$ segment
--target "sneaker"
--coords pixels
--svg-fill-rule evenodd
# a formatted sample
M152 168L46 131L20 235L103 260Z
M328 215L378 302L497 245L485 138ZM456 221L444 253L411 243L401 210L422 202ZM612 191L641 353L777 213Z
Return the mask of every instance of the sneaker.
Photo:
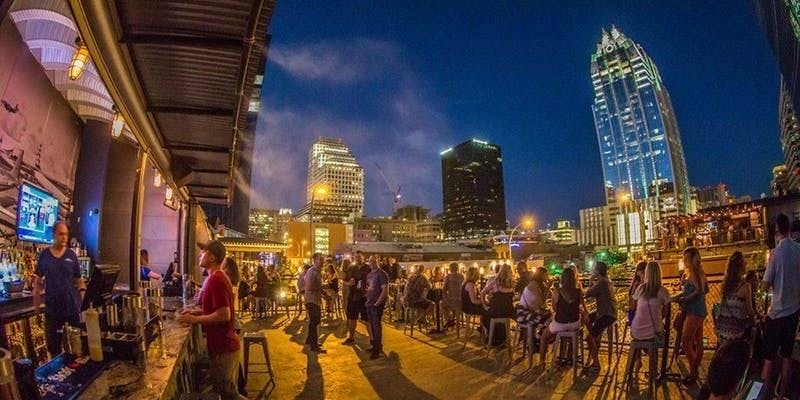
M344 342L343 340L342 345L351 345L355 343L355 342L354 338L350 337L351 338L347 338Z

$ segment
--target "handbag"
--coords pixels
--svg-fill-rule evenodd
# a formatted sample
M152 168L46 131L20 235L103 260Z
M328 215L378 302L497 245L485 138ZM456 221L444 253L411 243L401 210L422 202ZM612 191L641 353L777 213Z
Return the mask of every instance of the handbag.
M654 336L652 340L656 347L661 347L665 345L666 339L665 335L665 331L662 329L658 331L655 330L655 325L650 304L649 299L645 298L648 306L648 314L651 320L651 323L653 327L655 332Z

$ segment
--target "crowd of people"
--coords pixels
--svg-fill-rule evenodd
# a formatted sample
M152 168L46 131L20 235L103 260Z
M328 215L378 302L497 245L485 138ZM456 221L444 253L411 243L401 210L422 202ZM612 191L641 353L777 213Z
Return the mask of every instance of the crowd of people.
M534 331L534 341L531 351L538 352L543 366L549 346L559 332L583 330L589 355L586 370L601 370L600 343L602 334L618 320L617 296L606 263L596 262L589 279L582 282L575 268L568 267L558 276L550 276L546 268L539 267L531 271L524 261L516 265L496 264L487 280L477 266L462 270L458 263L451 263L446 270L415 265L404 268L394 259L356 254L338 264L317 253L298 275L297 288L307 313L308 328L305 344L312 353L327 353L319 341L319 326L323 309L332 314L338 299L346 316L347 337L342 345L356 344L356 327L359 320L364 324L370 342L369 359L383 356L382 323L384 311L390 300L389 283L402 288L391 295L392 307L415 309L416 324L430 318L436 306L441 307L446 329L455 325L463 315L479 318L483 340L488 341L489 321L493 318L510 318ZM743 254L737 251L730 256L722 283L720 300L710 308L706 306L709 286L698 249L689 246L683 253L684 270L678 287L667 288L662 281L661 267L657 261L643 261L636 265L627 293L626 303L620 309L634 341L650 341L664 346L666 329L676 329L681 354L686 356L688 371L682 378L684 385L697 382L704 351L703 328L706 318L712 317L718 345L705 380L704 394L713 399L732 399L747 371L761 364L760 380L782 400L790 388L792 356L800 313L800 245L789 236L789 219L781 214L776 222L776 243L761 279L748 266ZM261 317L275 300L282 278L273 267L258 268L255 279L251 281L245 271L240 273L235 261L211 245L207 245L200 265L211 270L200 294L202 307L181 317L183 321L207 324L216 321L228 321L233 332L241 328L233 310L251 307L254 317ZM222 392L230 392L236 381L229 358L239 350L223 333L208 335L210 350L218 360L218 378L231 377L219 385ZM759 288L770 292L771 303L765 315L759 314L756 299ZM495 330L490 346L505 346L508 333L503 327ZM671 303L677 303L680 311L667 326L664 314ZM780 360L779 384L773 378L776 358ZM636 361L641 355L635 350L630 356ZM229 312L218 311L229 303ZM216 328L227 332L227 324ZM224 272L224 282L216 271Z

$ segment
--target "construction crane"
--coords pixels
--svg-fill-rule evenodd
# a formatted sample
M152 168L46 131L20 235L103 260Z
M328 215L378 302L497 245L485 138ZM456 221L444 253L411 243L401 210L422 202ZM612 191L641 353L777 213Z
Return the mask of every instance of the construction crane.
M375 163L378 171L384 183L392 196L392 208L393 212L397 211L400 205L401 196L400 192L402 187L398 185L396 191L393 187L389 182L381 166L377 163Z

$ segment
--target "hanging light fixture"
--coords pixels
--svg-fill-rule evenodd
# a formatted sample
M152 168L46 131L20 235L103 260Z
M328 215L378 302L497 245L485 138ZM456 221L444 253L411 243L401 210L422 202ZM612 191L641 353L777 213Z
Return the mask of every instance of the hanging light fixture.
M111 134L113 138L117 138L121 135L123 130L125 126L125 122L124 118L120 112L119 112L115 106L112 106L112 110L114 111L114 116L112 121L111 130Z
M78 79L84 71L89 61L89 53L88 49L80 37L76 37L75 43L77 47L74 54L67 71L68 77L72 80Z
M166 201L172 201L173 195L174 195L173 191L171 187L167 186L166 189L165 193L165 197Z
M162 186L162 178L159 171L157 170L155 170L154 181L154 187L159 188Z

